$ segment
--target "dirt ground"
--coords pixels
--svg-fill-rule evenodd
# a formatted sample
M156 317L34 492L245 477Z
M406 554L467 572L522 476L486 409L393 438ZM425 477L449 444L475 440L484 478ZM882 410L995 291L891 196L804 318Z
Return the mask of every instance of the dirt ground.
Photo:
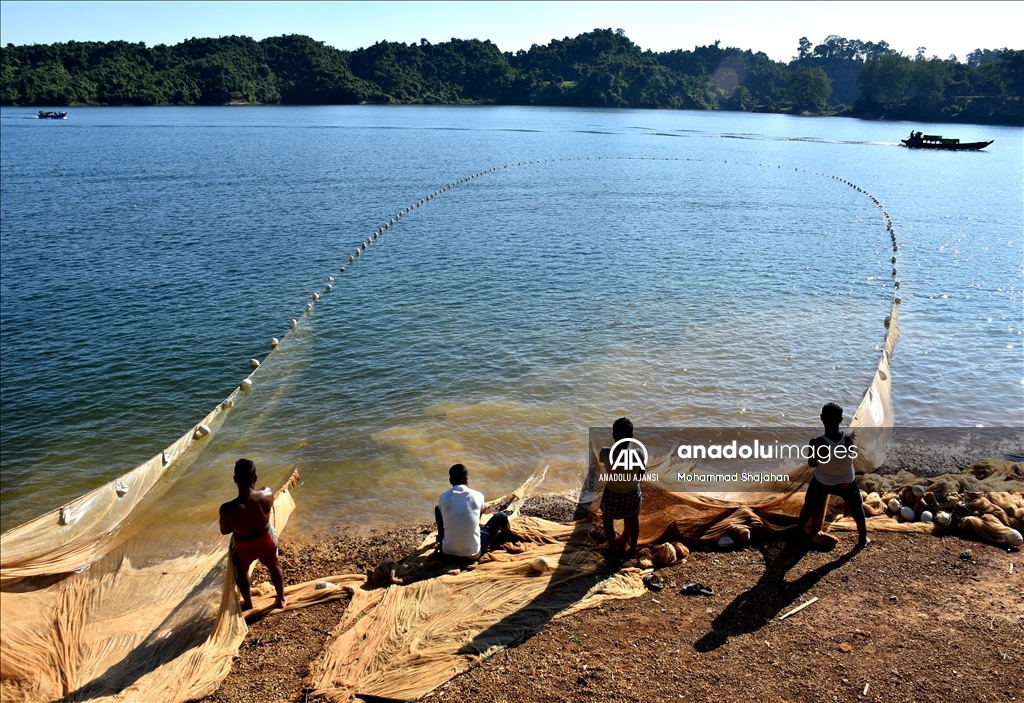
M631 601L616 602L555 621L530 638L498 654L425 696L423 700L506 702L589 701L1024 701L1024 565L1021 552L955 538L872 532L872 543L863 551L851 552L856 536L842 533L836 550L818 553L785 541L772 541L735 551L696 551L680 564L657 570L665 589ZM342 601L271 615L253 624L227 679L208 702L303 701L309 670L348 603ZM362 572L384 560L399 559L411 552L431 529L427 524L354 536L322 535L303 545L282 538L282 556L288 582L332 574ZM525 512L562 520L570 518L571 509L552 500L529 503ZM681 586L694 581L713 588L712 596L680 594ZM784 620L780 617L813 597L818 600Z

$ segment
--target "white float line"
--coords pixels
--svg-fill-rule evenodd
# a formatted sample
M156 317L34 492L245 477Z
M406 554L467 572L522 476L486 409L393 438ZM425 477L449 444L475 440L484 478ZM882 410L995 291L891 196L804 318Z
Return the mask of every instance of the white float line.
M367 248L400 221L403 216L428 203L459 185L493 172L514 167L544 163L554 163L554 158L549 159L508 162L501 166L495 166L454 180L418 199L411 205L400 210L372 232L365 240L361 242L349 257L348 264L353 265ZM877 198L850 181L833 175L805 170L804 172L837 180L867 196L882 212L886 227L891 236L894 253L898 251L896 236L890 217ZM650 160L679 161L681 157L648 157L616 156L615 160ZM314 303L319 301L321 292L312 292L313 301L305 306L305 314L311 317ZM271 338L271 348L264 360L279 347L281 341L276 338ZM332 292L334 277L328 276L328 282L322 292ZM253 375L258 370L258 366L254 366L253 371L247 379L249 383L242 386L247 389L251 388ZM902 300L895 296L895 291L899 289L900 281L894 281L894 306ZM289 333L297 330L297 320L293 319L290 323L290 331L284 334L285 339ZM582 161L583 157L570 158L560 157L558 161ZM685 161L703 163L705 159L696 159L686 158ZM338 268L340 273L346 272L347 266L343 265ZM894 279L898 272L894 266L891 273ZM605 156L598 156L597 160L605 160ZM896 257L892 256L892 263L896 264ZM718 160L710 160L711 163L719 163ZM723 164L728 164L728 160L722 160ZM781 165L777 165L776 169L781 169ZM749 161L746 165L753 166ZM886 322L891 318L887 315Z

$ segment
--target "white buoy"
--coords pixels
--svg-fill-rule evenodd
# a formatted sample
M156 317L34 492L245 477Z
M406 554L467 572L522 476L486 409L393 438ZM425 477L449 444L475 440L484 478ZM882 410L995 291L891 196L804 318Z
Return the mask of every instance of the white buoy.
M331 281L335 280L333 276L328 276L328 281L333 282Z
M291 330L295 330L297 327L297 320L293 319L291 319L289 325L289 326Z
M891 274L894 276L898 275L897 274L897 269L894 267L892 270Z
M735 542L729 535L723 535L717 542L718 546L724 548L728 548L734 546Z
M307 314L312 312L313 307L311 303L307 303L305 307L305 311Z
M891 322L891 315L886 315L884 319L884 325L887 329L890 326Z
M354 255L350 255L349 260L350 263L353 263L355 259L355 257Z
M934 521L941 526L947 526L951 524L952 518L951 514L945 511L941 511L935 515Z
M201 437L210 435L211 431L208 425L203 424L199 424L196 428L195 433L197 437Z
M900 515L903 519L911 522L915 520L916 516L915 512L912 507L907 506L903 506L900 510Z
M59 525L64 526L70 522L71 518L71 512L69 508L62 508L59 513L58 522Z
M915 485L912 489L914 496L920 498L925 495L926 490L925 486L921 485Z
M1024 537L1018 530L1012 529L1008 531L1006 538L1006 542L1012 546L1017 547L1024 545Z
M551 559L541 556L543 557L538 557L531 562L531 568L535 573L540 574L553 570L555 565Z
M339 272L344 272L346 270L343 266L339 268Z
M894 297L894 303L896 303L898 305L902 303L902 298L898 296Z
M129 489L128 485L119 479L115 484L115 492L117 493L118 497L122 497L128 493Z
M318 302L320 297L319 294L320 293L314 292L312 295L313 300L314 302Z
M240 382L240 386L243 390L248 391L252 389L252 382L250 378L245 378Z
M260 364L260 362L256 359L250 359L250 367L255 370L255 369L259 368Z
M933 520L933 515L930 511L926 510L922 512L920 518L922 523L931 523Z
M895 498L889 499L888 506L889 512L895 514L899 512L902 506L899 500Z
M333 289L333 288L332 284L327 284L326 286L326 290L328 291L332 291Z
M276 338L271 338L270 343L272 348L274 348L278 347L279 343L279 342L278 338L274 337Z

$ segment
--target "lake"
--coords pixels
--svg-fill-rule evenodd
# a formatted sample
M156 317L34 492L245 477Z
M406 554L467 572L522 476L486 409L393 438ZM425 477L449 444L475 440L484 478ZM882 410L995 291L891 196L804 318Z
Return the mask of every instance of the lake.
M35 120L33 108L0 110L0 381L3 530L118 476L162 450L229 394L276 337L282 340L206 449L180 480L167 510L180 523L215 520L217 503L232 496L231 465L240 455L255 459L263 481L275 486L298 466L304 478L295 519L304 526L429 520L451 463L467 463L476 488L496 497L546 465L552 491L572 488L586 464L587 428L625 414L644 426L816 425L821 404L832 399L853 412L877 365L893 284L890 242L880 212L865 195L821 173L849 180L881 200L897 231L902 333L892 364L894 414L900 426L1024 425L1024 312L1021 304L1024 224L1024 129L895 123L743 113L503 107L364 106L73 109L67 121ZM897 147L911 129L995 143L983 152L924 152ZM396 214L456 180L480 173L411 210L349 263L358 245ZM310 316L303 313L314 292L322 295Z

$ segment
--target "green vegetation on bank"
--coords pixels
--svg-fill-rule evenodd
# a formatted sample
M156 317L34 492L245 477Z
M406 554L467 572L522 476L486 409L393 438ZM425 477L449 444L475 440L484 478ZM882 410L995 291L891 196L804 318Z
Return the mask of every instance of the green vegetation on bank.
M885 42L872 43L832 36L816 46L801 38L797 56L788 64L771 60L763 53L714 45L659 53L643 50L618 30L599 30L506 54L489 41L453 39L440 44L382 42L354 51L341 51L301 35L283 36L257 41L241 36L188 40L174 46L121 42L78 42L0 47L0 104L9 105L58 106L77 105L216 105L228 103L301 104L405 103L551 105L753 111L851 115L876 118L1024 125L1021 95L1024 84L1024 51L976 49L963 64L955 59L925 58L923 47L914 58L892 51Z

